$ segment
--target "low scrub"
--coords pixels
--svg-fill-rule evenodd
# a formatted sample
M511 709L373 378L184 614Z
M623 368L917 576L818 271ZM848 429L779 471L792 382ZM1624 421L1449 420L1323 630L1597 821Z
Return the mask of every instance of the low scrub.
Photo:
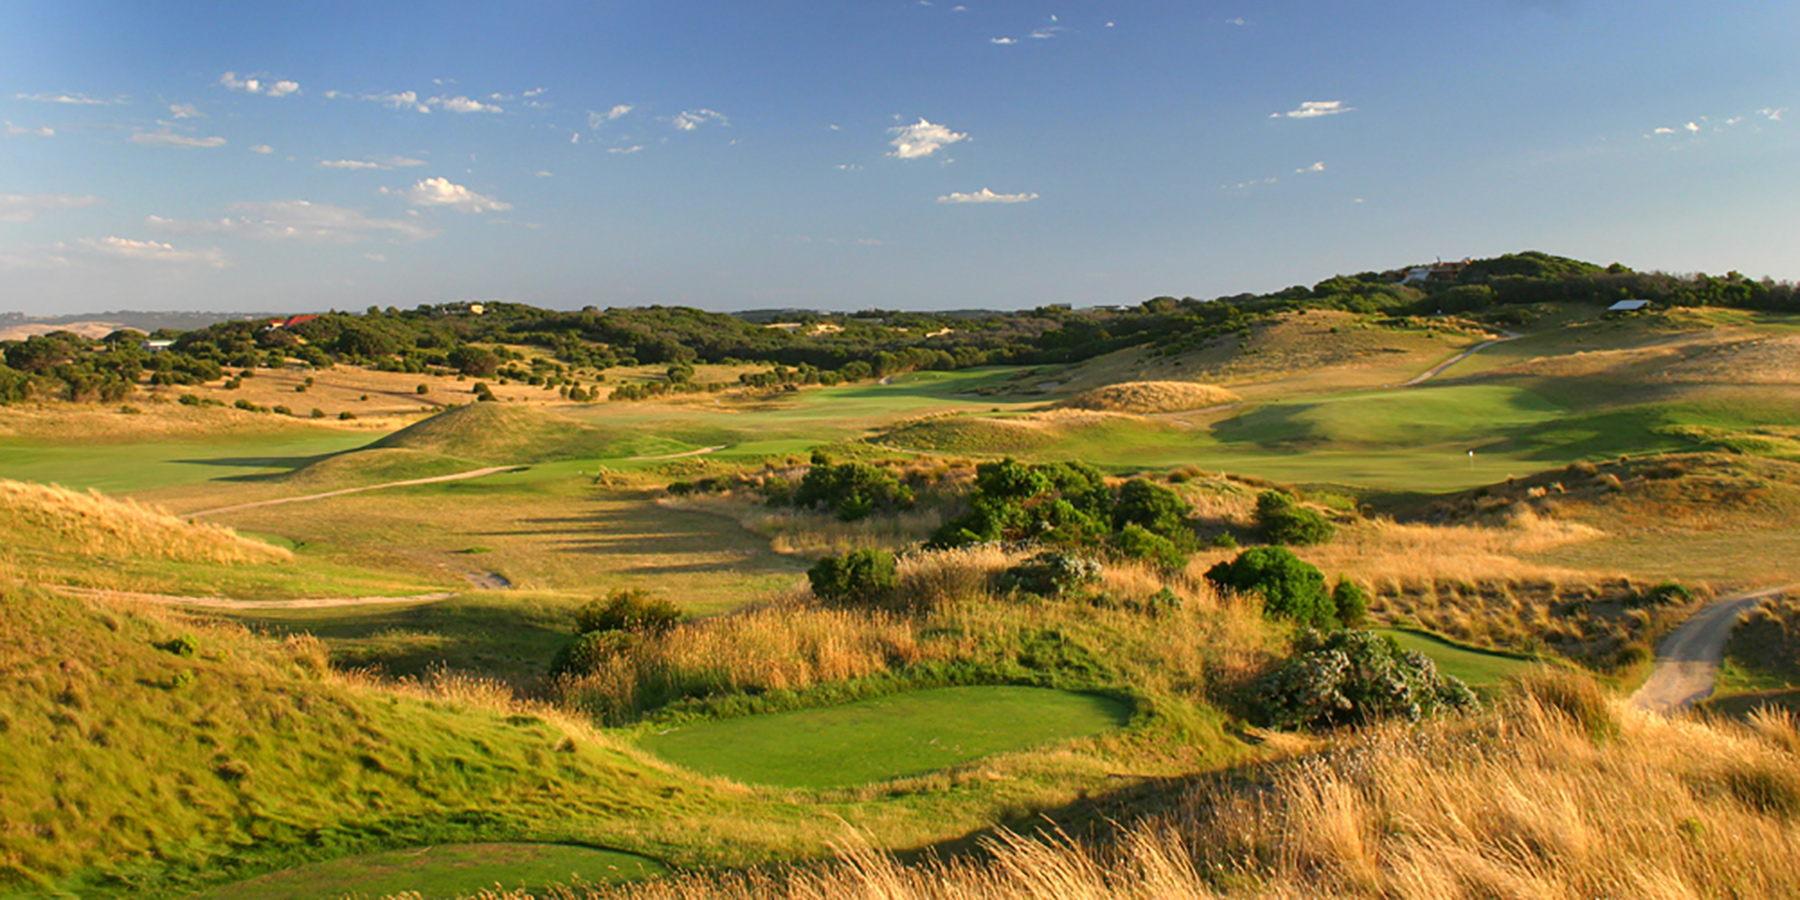
M1390 637L1366 631L1338 631L1327 634L1304 628L1295 636L1294 655L1264 679L1257 692L1256 715L1266 724L1283 729L1360 725L1384 719L1416 720L1440 713L1472 710L1477 705L1473 692L1461 680L1440 674L1432 660L1417 651L1403 649Z

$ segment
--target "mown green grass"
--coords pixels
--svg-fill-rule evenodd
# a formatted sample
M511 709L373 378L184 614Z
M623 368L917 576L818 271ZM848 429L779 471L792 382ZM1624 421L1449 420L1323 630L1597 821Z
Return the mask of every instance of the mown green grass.
M1029 687L991 686L942 688L909 692L829 707L704 722L677 727L645 738L642 745L656 754L696 770L749 783L811 788L846 786L926 773L995 754L1093 734L1124 725L1131 713L1127 704L1109 697Z
M96 488L109 493L137 491L200 482L284 473L329 455L361 447L371 439L370 434L337 432L297 437L291 432L257 436L224 436L208 441L149 441L134 443L81 444L76 434L66 442L8 441L0 444L0 477L60 485L79 489Z
M1431 635L1400 629L1378 628L1376 632L1392 638L1404 649L1419 651L1431 659L1442 673L1458 678L1474 688L1491 688L1499 686L1509 678L1529 671L1541 663L1511 655L1482 651L1460 646Z
M573 884L602 884L626 882L668 873L665 865L639 855L572 845L517 843L488 843L419 847L329 861L278 872L204 892L194 900L306 900L347 895L378 897L412 892L422 900L449 900L493 888L540 891Z

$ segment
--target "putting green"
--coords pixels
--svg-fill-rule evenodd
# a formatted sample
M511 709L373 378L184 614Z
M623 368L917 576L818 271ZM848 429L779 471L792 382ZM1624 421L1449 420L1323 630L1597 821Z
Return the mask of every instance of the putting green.
M647 750L690 768L748 783L815 788L852 785L921 774L990 755L1097 733L1125 724L1131 715L1128 703L1097 695L1019 686L984 686L922 690L829 707L698 723L656 734L642 741Z
M564 844L494 843L421 847L329 861L273 873L200 894L201 900L296 900L347 895L377 897L413 891L424 900L465 896L498 885L505 889L523 888L537 891L578 882L593 884L630 881L667 873L667 869L655 860L627 853Z
M1510 676L1528 671L1539 664L1531 660L1505 654L1485 652L1456 645L1431 635L1406 630L1382 628L1374 631L1392 638L1404 649L1417 650L1433 660L1441 673L1458 678L1475 689L1498 685Z

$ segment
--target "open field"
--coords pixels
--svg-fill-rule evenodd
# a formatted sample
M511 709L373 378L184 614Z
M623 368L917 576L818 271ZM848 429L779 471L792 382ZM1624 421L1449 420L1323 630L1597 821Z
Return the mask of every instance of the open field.
M692 769L746 783L815 788L847 786L922 774L995 754L1088 735L1124 725L1130 714L1126 705L1110 698L1027 687L959 687L904 693L842 705L678 726L651 734L640 745L654 754Z

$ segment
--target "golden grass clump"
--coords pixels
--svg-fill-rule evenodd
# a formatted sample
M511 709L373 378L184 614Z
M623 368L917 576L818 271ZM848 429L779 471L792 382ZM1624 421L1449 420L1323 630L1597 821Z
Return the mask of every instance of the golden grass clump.
M226 526L181 520L167 511L125 499L110 498L94 490L81 492L55 486L0 479L0 521L5 523L5 543L13 548L26 548L70 556L161 559L170 561L228 564L284 562L293 559L290 551L246 538Z
M698 873L625 887L580 889L547 896L663 900L822 900L845 897L921 900L1236 898L1340 897L1445 900L1504 897L1779 898L1800 895L1800 760L1741 724L1664 718L1628 708L1592 684L1516 690L1486 714L1419 727L1398 725L1372 729L1316 756L1272 765L1247 779L1244 771L1192 782L1169 811L1084 840L1000 832L984 841L984 855L904 865L855 838L841 843L837 860L821 866L724 874ZM1568 709L1571 697L1605 719L1616 727L1604 740ZM482 893L487 900L522 900L526 893Z
M1082 392L1060 402L1057 406L1067 408L1128 413L1141 415L1188 411L1238 402L1241 398L1230 390L1215 385L1178 381L1136 381L1109 385Z

